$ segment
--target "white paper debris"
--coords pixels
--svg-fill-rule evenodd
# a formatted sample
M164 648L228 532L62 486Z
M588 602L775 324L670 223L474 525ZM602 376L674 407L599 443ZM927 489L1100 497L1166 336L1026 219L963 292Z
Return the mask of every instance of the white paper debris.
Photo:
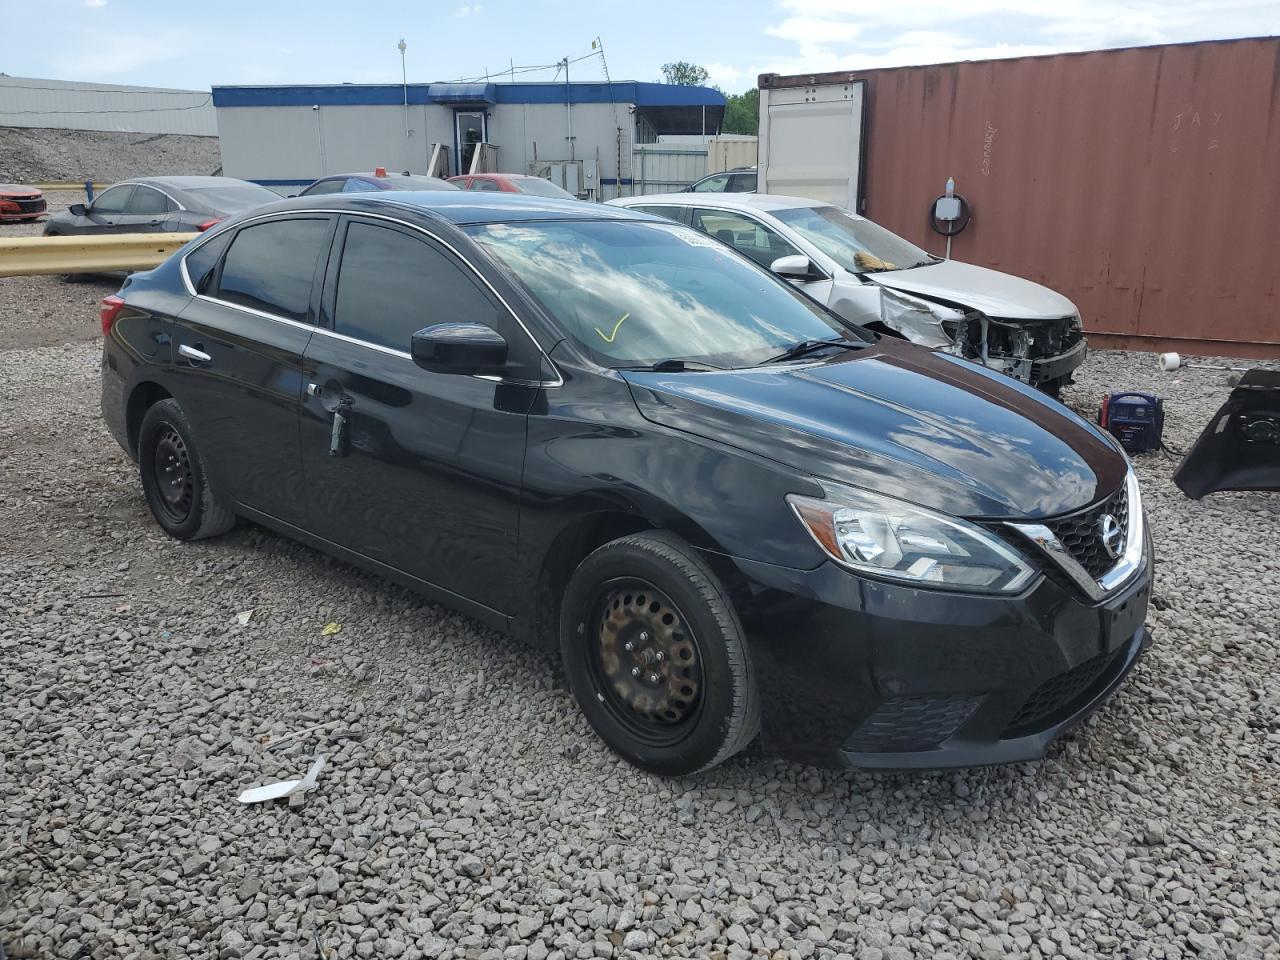
M248 610L237 613L236 616L239 625L244 626L250 622L254 612L253 610Z
M317 778L326 761L326 757L322 755L317 757L305 776L301 778L246 789L239 797L239 802L246 804L262 802L289 797L293 794L311 789L316 785Z

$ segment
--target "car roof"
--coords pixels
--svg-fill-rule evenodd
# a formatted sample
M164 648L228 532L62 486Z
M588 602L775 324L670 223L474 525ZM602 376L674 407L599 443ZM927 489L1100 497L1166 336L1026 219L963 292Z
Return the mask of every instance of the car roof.
M237 178L214 176L156 176L152 177L133 177L120 183L148 184L173 189L192 189L207 188L231 185L256 185Z
M682 192L680 193L658 194L621 198L607 201L608 205L622 206L636 204L669 204L683 207L692 206L714 206L749 211L754 210L766 212L785 209L825 207L834 205L826 202L800 197L765 194L727 193L710 192L702 193Z
M315 183L340 179L361 178L380 182L395 190L430 189L440 189L442 184L447 184L446 180L425 175L388 172L380 175L375 171L357 171L353 172L327 175L317 179ZM449 185L443 189L456 190L456 186Z
M396 207L446 220L458 225L528 221L565 220L635 220L667 222L661 218L615 206L585 203L575 199L564 199L523 194L455 190L451 191L394 191L329 195L293 198L255 210L256 214L312 209L322 206L328 209L351 208L351 212L387 212L386 207Z

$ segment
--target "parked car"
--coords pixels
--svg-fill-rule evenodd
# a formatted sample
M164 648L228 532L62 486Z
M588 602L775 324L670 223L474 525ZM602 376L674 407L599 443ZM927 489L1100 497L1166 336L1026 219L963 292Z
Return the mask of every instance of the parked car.
M686 188L682 192L745 193L755 193L757 189L757 175L755 167L739 167L731 170L711 174L698 180Z
M207 230L225 218L280 199L278 195L254 183L226 177L174 176L136 178L116 184L96 195L92 201L70 205L68 210L51 216L44 229L45 236L159 232L198 232Z
M1068 299L1039 284L990 269L938 258L873 222L829 204L798 197L755 195L707 198L683 193L614 199L608 203L670 218L704 232L791 281L844 318L878 331L970 359L1055 395L1087 357L1087 346L1077 308Z
M0 183L0 223L28 222L37 220L46 213L47 204L41 190L17 184L8 184Z
M448 181L465 190L475 190L495 192L520 193L536 196L570 199L577 199L574 195L545 178L527 175L491 173L487 174L468 174L451 177Z
M560 650L571 690L597 733L619 754L643 769L673 776L703 770L731 757L761 732L765 748L807 760L875 767L938 767L1029 760L1112 693L1143 651L1153 564L1138 481L1115 439L1038 392L954 356L867 332L821 306L769 271L688 227L620 208L523 196L433 192L288 199L222 225L103 301L102 413L112 435L138 461L142 488L158 525L181 541L216 535L244 517L421 591L503 632Z
M332 175L318 179L301 192L299 196L311 196L340 193L358 193L390 190L401 191L458 190L458 186L439 178L408 173L390 174L383 168L378 168L374 171Z

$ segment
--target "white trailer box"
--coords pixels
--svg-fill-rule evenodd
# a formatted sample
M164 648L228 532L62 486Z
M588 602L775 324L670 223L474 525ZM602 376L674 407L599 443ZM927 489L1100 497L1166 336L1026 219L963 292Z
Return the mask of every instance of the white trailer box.
M779 195L793 195L829 202L856 213L860 211L864 145L865 81L854 79L852 74L794 76L760 75L758 177L758 192Z

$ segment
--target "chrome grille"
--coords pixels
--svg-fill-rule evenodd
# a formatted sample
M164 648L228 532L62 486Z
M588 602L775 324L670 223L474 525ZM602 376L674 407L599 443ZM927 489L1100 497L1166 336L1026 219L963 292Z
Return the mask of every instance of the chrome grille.
M1128 530L1128 499L1126 485L1122 483L1118 490L1098 505L1068 516L1043 521L1044 525L1055 535L1074 559L1095 579L1099 578L1114 566L1119 561L1108 553L1101 538L1100 521L1108 513L1115 517L1120 529L1120 544L1127 542Z

